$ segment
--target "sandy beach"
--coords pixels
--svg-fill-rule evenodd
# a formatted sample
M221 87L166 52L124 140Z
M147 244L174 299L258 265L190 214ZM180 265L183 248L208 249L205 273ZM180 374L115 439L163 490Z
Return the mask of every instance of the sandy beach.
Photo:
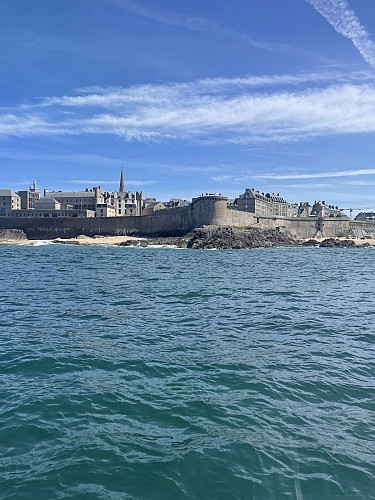
M361 246L365 244L369 244L371 246L375 246L375 239L366 239L357 238L353 239L356 245Z
M92 237L80 236L80 237L68 239L64 239L58 238L53 240L53 243L71 244L88 245L117 245L124 242L131 241L148 241L147 238L140 237L124 236L106 236Z
M92 245L116 245L128 241L143 241L141 240L147 241L147 239L142 237L120 236L89 237L82 236L75 238L63 239L59 238L51 240L39 240L17 239L0 239L0 244L6 244L25 245L36 246L46 244L59 244Z

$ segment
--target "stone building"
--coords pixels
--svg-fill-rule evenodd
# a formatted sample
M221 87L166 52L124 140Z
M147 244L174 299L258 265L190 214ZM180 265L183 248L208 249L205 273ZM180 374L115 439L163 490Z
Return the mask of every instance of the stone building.
M103 202L103 189L99 186L91 189L87 189L84 191L72 191L68 192L64 191L50 192L47 190L44 191L44 198L53 198L58 201L61 205L61 209L64 210L71 208L77 210L90 210L95 212L98 204Z
M164 202L165 207L168 208L172 208L181 207L179 208L185 207L191 205L189 204L191 203L186 200L178 198L171 198L168 202Z
M100 203L97 205L96 212L96 217L115 217L116 215L116 211L114 207L109 205L106 203Z
M357 214L354 220L357 221L368 222L370 222L374 223L375 221L375 212L371 211L373 212L361 212Z
M54 198L50 197L43 197L34 201L34 208L28 209L22 209L12 210L8 213L10 217L45 218L67 217L71 218L94 217L95 213L94 211L85 209L75 209L70 206L62 209L62 204Z
M338 207L338 206L329 205L324 201L315 201L312 207L311 211L309 215L312 216L319 216L319 214L321 214L326 218L335 218L335 217L339 218L343 217L344 218L348 218L347 215L342 212Z
M138 216L142 215L142 201L143 193L138 191L125 191L125 184L124 180L123 167L121 171L119 189L118 191L108 192L103 194L104 203L109 207L115 210L116 216Z
M300 202L297 209L295 217L306 217L310 216L311 211L311 207L309 203L310 202Z
M268 216L272 215L277 216L288 216L288 203L279 194L269 193L262 193L254 189L247 188L244 193L238 196L230 207L232 209Z
M12 210L19 210L21 207L21 199L19 195L13 191L9 189L0 189L0 216L6 217L9 216Z
M34 180L32 185L29 189L25 190L20 190L16 193L20 196L21 200L21 209L33 209L35 201L40 199L40 189L36 187L36 181Z
M34 206L33 208L37 210L61 210L61 204L59 201L52 197L43 197L38 200L35 201Z
M16 218L82 218L95 217L95 212L88 210L77 210L73 209L59 210L47 209L41 210L35 209L23 210L24 209L14 210L9 213L9 217Z
M166 207L164 203L159 201L153 201L155 202L148 203L143 209L143 215L150 215L157 211L166 209Z

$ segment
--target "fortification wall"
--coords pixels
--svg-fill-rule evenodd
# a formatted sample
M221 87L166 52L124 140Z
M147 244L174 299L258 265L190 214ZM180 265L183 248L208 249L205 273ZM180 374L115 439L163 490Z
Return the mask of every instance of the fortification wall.
M259 226L260 222L259 216L258 218L253 213L235 210L227 209L225 220L225 224L236 227L248 227L256 225Z
M262 229L276 229L288 231L295 237L303 239L308 238L312 238L316 235L317 229L317 217L291 218L276 216L269 216L257 215L252 213L233 210L228 210L225 223L223 224L238 227L256 227ZM328 218L324 220L323 236L328 237L335 237L346 234L350 231L350 221L344 218L342 219L337 218L333 219Z
M314 238L317 230L316 226L317 218L315 217L309 217L307 218L287 218L283 219L283 223L281 226L290 232L294 236L298 238ZM324 220L323 237L336 237L346 235L349 231L349 219L342 219L338 218L332 219L328 218Z
M220 195L205 195L207 196L202 196L195 200L191 205L192 221L194 227L200 227L204 225L222 225L226 219L228 210L227 207L227 198Z
M359 229L368 230L372 231L375 230L375 221L362 221L350 220L350 227L354 229Z
M190 207L185 207L168 210L158 211L151 215L140 217L135 216L119 217L97 218L31 218L0 217L0 228L7 229L19 229L24 231L29 239L44 239L65 238L72 238L83 234L88 236L103 235L178 235L185 234L193 228L192 215Z
M236 227L257 227L261 229L277 229L289 231L293 236L300 238L313 238L316 233L316 217L302 218L268 217L245 212L227 209L227 197L216 195L198 197L190 206L158 211L151 215L139 217L135 216L100 218L62 218L0 217L0 229L16 229L23 230L29 239L39 239L70 238L83 234L88 236L101 235L136 235L155 236L159 235L172 236L183 235L195 228L205 225L228 225ZM324 236L329 237L334 237L349 231L349 219L325 219Z

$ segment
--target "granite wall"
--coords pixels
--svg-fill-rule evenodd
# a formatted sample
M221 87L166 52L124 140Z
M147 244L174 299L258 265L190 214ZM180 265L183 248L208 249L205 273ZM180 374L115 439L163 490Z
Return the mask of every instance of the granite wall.
M135 216L100 218L42 218L20 217L0 217L0 229L16 229L23 230L29 239L39 239L70 238L82 235L92 236L97 235L117 235L176 236L185 234L195 228L205 225L228 225L236 227L254 227L278 229L282 231L288 231L293 235L300 238L313 238L316 233L316 217L302 218L268 217L227 209L227 197L216 195L209 195L196 198L191 205L187 207L160 210L151 215L139 217ZM334 237L349 231L349 219L326 219L323 234L327 237Z

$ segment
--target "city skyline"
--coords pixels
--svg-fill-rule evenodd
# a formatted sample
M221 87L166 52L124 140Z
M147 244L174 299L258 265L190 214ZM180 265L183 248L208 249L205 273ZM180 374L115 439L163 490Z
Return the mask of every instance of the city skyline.
M63 5L43 0L15 0L11 3L2 2L2 63L0 73L2 93L0 123L0 187L17 190L27 187L35 177L39 185L50 189L77 190L96 185L112 191L118 184L118 171L124 166L126 190L143 190L145 195L165 199L176 197L190 199L203 191L220 192L234 198L247 187L280 194L291 202L309 201L319 198L343 208L374 207L375 159L375 6L371 0L359 2L342 0L239 1L230 5L223 1L173 1L68 0Z

